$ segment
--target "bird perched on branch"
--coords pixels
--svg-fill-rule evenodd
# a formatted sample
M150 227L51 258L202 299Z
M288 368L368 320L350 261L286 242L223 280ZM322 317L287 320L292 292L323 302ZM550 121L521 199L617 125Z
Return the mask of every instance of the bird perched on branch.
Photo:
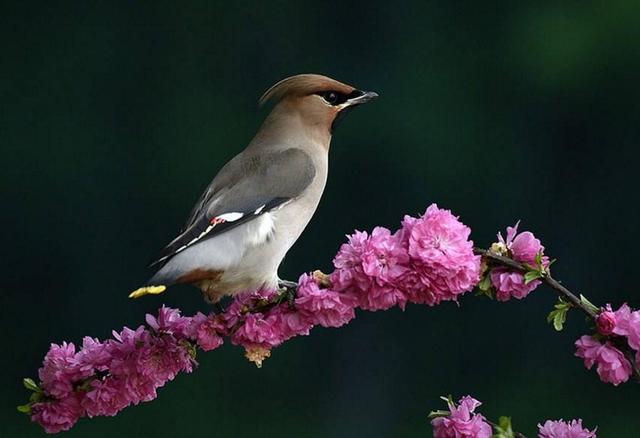
M249 145L222 168L198 200L180 234L166 246L152 266L161 266L146 285L129 294L133 298L163 292L169 285L189 283L199 287L209 302L216 303L224 296L265 287L274 288L296 284L278 279L278 268L287 252L299 237L315 212L326 184L328 165L328 154L333 131L338 121L352 108L376 98L376 92L366 92L324 76L313 74L301 74L284 79L268 89L260 99L260 105L275 101L275 106Z

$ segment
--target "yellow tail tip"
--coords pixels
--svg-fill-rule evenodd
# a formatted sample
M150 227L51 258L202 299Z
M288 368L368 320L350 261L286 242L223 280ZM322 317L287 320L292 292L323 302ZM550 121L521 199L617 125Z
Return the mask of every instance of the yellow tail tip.
M150 286L142 287L134 291L129 294L129 298L139 298L148 294L155 295L162 293L166 290L166 286L162 285L156 286Z

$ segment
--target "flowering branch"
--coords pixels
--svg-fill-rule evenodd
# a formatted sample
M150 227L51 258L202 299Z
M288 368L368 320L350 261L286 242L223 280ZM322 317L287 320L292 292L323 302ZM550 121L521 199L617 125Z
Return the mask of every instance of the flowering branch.
M585 297L579 298L573 293L552 277L548 270L542 272L542 281L555 290L564 297L575 307L580 309L591 319L595 320L597 315L597 308L591 304L587 304L583 301ZM513 259L496 253L491 250L487 250L480 248L474 248L475 253L483 257L487 262L507 267L520 272L525 273L531 271L531 267L517 261Z
M566 314L570 307L574 307L579 309L583 312L597 325L599 317L602 313L600 309L593 304L581 294L578 296L572 292L558 281L552 277L548 268L541 267L539 270L526 263L519 262L509 257L500 254L491 249L474 248L474 253L482 256L487 265L495 265L507 267L523 274L531 273L538 274L542 281L559 293L562 298L560 304L556 305L556 310L551 313L549 318L554 324L557 330L561 330ZM616 348L622 351L633 370L636 380L640 382L640 369L637 351L632 348L623 338L618 337L612 340ZM554 318L562 318L560 323L554 322ZM614 333L607 333L604 335L610 335Z
M471 396L464 396L457 403L449 396L440 398L447 403L448 410L432 411L428 416L434 429L433 438L449 438L453 437L466 438L527 438L524 434L513 430L510 417L501 416L497 423L488 420L481 414L474 411L483 404ZM596 428L592 431L582 427L582 419L568 421L558 420L548 420L542 425L538 424L538 438L596 438Z
M558 331L562 329L568 311L574 307L581 309L595 322L597 334L581 337L576 343L576 355L583 358L587 369L596 364L601 380L617 385L628 380L633 371L640 376L640 313L624 305L614 312L609 306L598 308L581 295L577 296L551 277L549 269L552 263L544 253L544 248L531 232L517 233L517 226L507 228L506 240L500 234L489 250L475 249L469 237L471 230L449 211L432 204L421 217L405 216L399 229L394 232L379 226L370 233L356 231L340 249L334 259L334 271L328 275L318 272L301 275L295 290L260 290L237 294L223 312L182 316L179 310L162 307L157 316L146 315L146 323L133 330L125 327L105 341L85 336L79 349L72 343L52 344L38 373L39 381L24 379L24 385L32 393L29 402L17 408L50 433L68 430L82 417L113 416L126 407L155 399L159 388L182 372L189 373L197 366L196 357L198 351L211 351L227 340L244 348L246 358L260 367L275 347L296 336L308 335L313 327L341 327L354 319L356 309L370 311L385 310L397 306L403 309L410 303L434 306L447 301L457 302L461 296L477 287L483 294L501 301L524 298L544 281L561 295L548 319Z

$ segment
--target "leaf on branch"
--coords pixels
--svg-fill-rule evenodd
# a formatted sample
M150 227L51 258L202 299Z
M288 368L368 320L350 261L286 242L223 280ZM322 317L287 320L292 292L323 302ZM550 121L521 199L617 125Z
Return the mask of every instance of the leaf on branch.
M554 307L555 310L551 311L547 317L547 322L552 323L555 330L560 331L562 330L566 319L567 312L572 308L572 304L563 300L562 298L559 298L557 303Z
M24 378L23 380L23 384L26 389L36 392L40 392L42 391L40 387L30 378Z
M528 284L535 280L543 277L544 275L543 271L539 270L530 270L525 273L524 278L525 280L525 284Z
M450 411L442 410L435 410L437 411L432 411L428 414L428 418L431 419L442 417L446 417L450 415L451 414Z
M490 272L487 272L478 285L478 291L477 295L482 295L486 296L491 299L495 298L494 297L494 291L491 283Z
M540 267L542 266L542 252L540 251L536 254L535 259L535 261L537 266Z
M495 431L496 433L491 438L515 438L514 431L513 433L511 422L511 417L501 416L499 419L498 424L494 426Z
M28 403L26 404L17 406L17 410L22 413L30 415L31 413L31 411L32 403Z
M599 310L599 308L589 301L584 295L580 294L580 299L581 303L594 312L598 312Z

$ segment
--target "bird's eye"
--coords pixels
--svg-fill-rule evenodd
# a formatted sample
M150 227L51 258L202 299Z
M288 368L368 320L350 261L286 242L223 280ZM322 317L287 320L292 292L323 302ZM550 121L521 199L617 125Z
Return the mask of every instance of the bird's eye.
M324 98L326 102L332 105L334 105L338 103L339 97L338 93L337 93L333 91L328 91L323 93L322 97Z

